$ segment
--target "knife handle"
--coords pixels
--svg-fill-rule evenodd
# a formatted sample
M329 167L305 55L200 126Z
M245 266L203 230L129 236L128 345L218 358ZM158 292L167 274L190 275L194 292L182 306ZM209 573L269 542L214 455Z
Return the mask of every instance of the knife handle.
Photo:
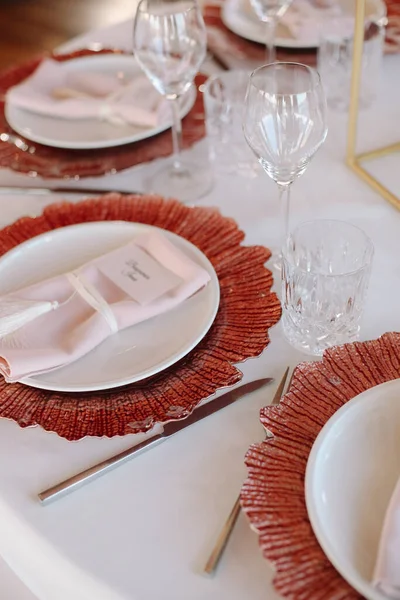
M88 482L97 477L102 475L118 465L128 460L134 455L159 443L165 438L161 433L148 438L142 442L134 446L79 473L61 482L38 494L40 501L44 504L65 494Z

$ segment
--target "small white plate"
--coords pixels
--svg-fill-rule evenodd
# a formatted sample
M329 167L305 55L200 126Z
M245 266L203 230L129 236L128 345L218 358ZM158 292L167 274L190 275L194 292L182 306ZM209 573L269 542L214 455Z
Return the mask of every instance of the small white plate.
M223 4L221 18L226 27L236 34L248 40L264 44L266 39L265 25L258 18L252 9L250 4L250 0L226 0ZM287 27L282 24L278 24L275 41L276 46L284 48L312 49L319 47L319 34L317 29L314 37L306 41L293 38ZM366 16L372 19L378 20L386 16L386 8L382 0L366 0ZM337 0L342 7L344 15L350 14L354 9L354 3L349 2L349 0ZM288 12L292 9L289 5Z
M307 509L314 532L328 559L347 582L368 600L388 600L385 596L376 590L371 583L383 522L390 498L400 475L400 380L395 380L372 388L357 396L335 413L322 429L314 444L308 460L305 483Z
M47 373L22 379L21 383L43 389L70 392L81 392L108 389L139 381L163 370L179 360L195 347L208 331L215 318L219 304L219 282L211 263L199 249L182 237L162 229L164 235L193 260L207 270L212 279L206 287L171 311L112 335L99 346L82 358L67 366ZM158 228L136 223L112 221L76 225L62 228L40 235L20 245L0 259L0 294L5 294L29 285L71 270L101 255L125 244L144 231Z
M99 119L85 119L74 121L37 114L6 103L5 116L10 126L18 133L26 138L35 142L54 147L70 149L97 149L117 146L139 141L157 135L171 126L171 122L166 122L154 128L143 129L129 124L118 126ZM77 58L61 63L63 68L71 72L87 71L111 75L122 72L129 80L142 73L133 56L114 54L99 54L99 55ZM181 100L181 117L183 118L193 107L196 97L196 91L193 85ZM149 80L149 90L153 87Z

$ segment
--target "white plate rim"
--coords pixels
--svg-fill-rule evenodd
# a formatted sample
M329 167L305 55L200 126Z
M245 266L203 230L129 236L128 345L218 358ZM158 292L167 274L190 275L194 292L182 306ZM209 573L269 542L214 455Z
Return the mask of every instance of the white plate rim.
M376 393L377 388L382 389L388 387L400 386L400 379L395 379L374 386L357 395L337 410L325 424L319 433L312 447L307 463L305 475L305 499L307 511L311 526L316 537L323 551L333 566L344 579L358 592L368 600L387 600L385 596L375 589L372 585L368 584L352 569L349 573L342 565L338 559L320 521L313 492L318 457L322 446L331 432L334 426L350 411L372 393Z
M48 137L31 131L27 132L25 128L15 121L14 111L28 115L33 114L33 119L35 115L29 111L16 107L11 107L6 101L4 109L5 118L10 127L17 133L30 141L42 144L50 147L75 150L87 150L109 148L135 143L155 136L165 131L171 127L171 123L166 123L157 127L132 135L126 135L111 140L97 141L71 141ZM132 63L134 59L133 55L114 53L106 53L72 58L61 63L62 65L66 67L72 63L83 62L89 62L102 60L108 62L116 61ZM185 117L193 107L196 100L197 93L195 87L192 85L183 100L183 105L181 111L181 118ZM62 119L54 117L46 117L54 120L55 124ZM70 122L79 123L79 121L72 121ZM94 125L97 119L93 119Z
M176 353L169 359L164 360L155 367L139 375L122 380L115 380L111 382L84 386L74 385L63 386L40 381L34 376L19 379L19 383L35 388L49 391L73 393L78 392L89 392L109 390L139 382L163 371L180 360L198 345L208 332L212 325L218 312L220 301L220 290L219 281L215 270L207 256L195 245L178 234L156 226L135 222L116 220L114 221L95 221L75 224L59 228L43 233L23 242L0 257L0 272L4 263L25 248L39 244L48 237L73 229L95 228L99 225L121 226L132 225L132 227L138 226L142 229L154 229L160 231L170 239L178 239L200 259L202 266L208 270L211 278L209 283L213 288L215 296L215 302L206 325L191 342L186 345L181 351ZM58 370L54 368L53 373Z

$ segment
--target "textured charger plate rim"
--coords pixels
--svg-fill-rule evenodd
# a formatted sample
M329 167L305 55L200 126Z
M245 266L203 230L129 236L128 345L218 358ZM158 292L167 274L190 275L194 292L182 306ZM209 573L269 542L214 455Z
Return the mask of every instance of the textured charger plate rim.
M5 116L10 127L20 135L29 140L40 144L56 148L76 150L84 150L110 148L140 141L155 136L171 127L171 123L165 123L154 128L150 128L141 133L122 135L109 140L105 139L92 141L88 140L77 141L70 141L40 133L40 128L34 125L37 115L27 110L12 106L6 100L5 107ZM97 53L87 56L74 56L67 60L62 61L61 65L66 68L72 65L79 73L82 65L88 64L88 70L92 63L104 63L104 68L108 68L115 61L115 68L130 70L141 73L140 68L132 55L110 52L109 54L103 53ZM191 86L190 90L184 97L184 102L181 107L181 118L185 117L193 107L196 99L196 90ZM71 120L66 121L75 128L79 125L77 132L81 130L82 124L91 127L101 126L101 121L95 119ZM56 129L58 124L65 121L58 117L39 115L39 121L44 118ZM23 126L20 122L22 117L29 125ZM120 126L115 126L117 132Z
M400 378L400 332L389 332L374 340L347 344L329 349L325 352L321 361L300 363L295 370L290 388L277 407L267 406L262 409L260 414L262 426L272 434L270 438L249 448L245 458L247 477L241 491L241 504L253 530L257 533L262 553L265 559L271 562L275 570L273 584L279 594L291 600L338 600L360 600L361 595L344 580L325 555L312 529L306 508L304 482L307 461L317 435L330 417L342 406L359 394L382 383Z
M305 498L308 514L313 531L326 556L335 568L350 585L361 594L370 600L385 600L386 597L370 585L365 583L365 580L353 569L348 571L342 564L333 547L324 527L319 518L316 501L314 495L315 479L317 475L318 462L322 448L327 441L333 430L347 414L355 409L367 398L373 393L377 393L377 387L383 394L386 388L395 386L399 388L400 380L396 379L372 387L357 395L336 411L327 421L319 433L312 447L307 463L305 474Z
M217 208L200 206L188 207L176 200L153 195L124 195L112 193L74 203L61 202L47 206L38 217L24 217L0 231L0 255L24 241L47 231L78 223L96 221L132 221L159 226L180 235L194 244L207 256L216 271L220 286L221 299L216 318L209 331L197 346L178 363L149 380L114 390L74 395L35 389L19 384L8 384L0 377L0 417L14 420L22 427L38 425L69 440L77 440L88 436L109 437L149 431L155 424L186 418L201 401L214 395L218 390L238 383L243 376L236 364L260 355L270 342L269 329L280 320L281 306L276 294L271 291L273 281L272 272L264 265L272 253L265 247L243 245L244 234L233 219L222 215Z
M3 269L12 268L13 260L22 261L24 257L33 247L45 249L46 253L51 250L51 244L56 245L62 243L62 239L73 235L75 231L79 231L81 235L87 231L89 235L102 235L107 235L105 230L132 229L133 238L137 230L156 230L164 234L169 239L179 245L183 251L188 250L198 259L201 266L207 270L210 276L209 289L207 293L212 296L213 304L210 308L208 317L203 327L199 328L194 338L181 349L173 352L169 358L157 363L152 367L135 374L128 374L122 379L110 380L106 383L98 383L94 381L85 385L72 382L68 384L47 382L45 374L23 378L18 382L35 388L52 391L76 393L80 392L101 391L139 382L158 373L179 361L195 347L207 333L215 319L218 310L220 298L219 282L213 266L203 252L181 236L154 226L132 222L116 221L97 221L72 225L41 234L24 242L14 249L0 257L0 276ZM177 317L179 322L180 311L171 311L166 318L172 318ZM74 361L74 366L78 366L85 357ZM127 329L127 335L131 329L133 335L135 326ZM58 252L54 251L55 262L57 262ZM50 372L56 375L60 369L55 369ZM17 291L8 287L6 293ZM11 265L7 264L11 261ZM107 344L107 340L103 344Z

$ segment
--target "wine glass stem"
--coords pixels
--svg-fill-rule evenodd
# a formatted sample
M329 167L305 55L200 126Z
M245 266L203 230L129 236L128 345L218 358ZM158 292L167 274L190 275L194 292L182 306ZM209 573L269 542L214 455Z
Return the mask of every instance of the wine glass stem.
M283 246L289 234L289 228L290 224L289 220L290 208L290 192L291 184L284 185L278 185L279 193L279 200L281 208L282 220L281 219L282 227L282 239L281 241Z
M276 18L268 18L265 22L266 47L266 56L267 64L274 63L276 59L275 42L276 22Z
M177 171L181 169L181 156L182 134L182 124L180 114L179 97L175 97L169 99L171 106L173 122L172 123L172 134L173 156L173 168Z

